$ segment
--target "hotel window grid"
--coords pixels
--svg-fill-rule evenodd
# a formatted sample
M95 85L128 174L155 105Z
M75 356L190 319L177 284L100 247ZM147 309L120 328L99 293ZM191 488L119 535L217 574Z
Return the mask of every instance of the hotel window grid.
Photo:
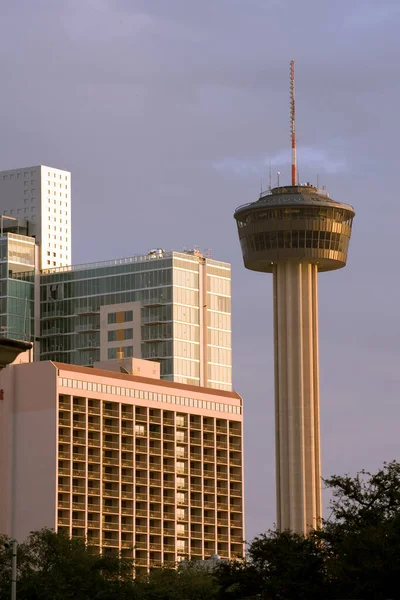
M126 556L134 559L136 569L143 570L163 564L172 564L186 558L205 559L215 552L227 559L243 555L242 456L242 423L217 414L213 417L177 412L164 407L157 409L123 402L103 401L86 394L59 395L58 434L58 529L87 540L97 548L120 550Z

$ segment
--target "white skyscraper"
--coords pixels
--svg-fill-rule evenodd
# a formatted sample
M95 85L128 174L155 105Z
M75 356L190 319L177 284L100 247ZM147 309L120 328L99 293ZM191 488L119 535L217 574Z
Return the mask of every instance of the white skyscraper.
M28 167L0 172L0 214L13 217L19 220L28 222L28 235L35 236L40 248L40 268L45 269L63 266L71 264L71 172L41 165L40 166Z

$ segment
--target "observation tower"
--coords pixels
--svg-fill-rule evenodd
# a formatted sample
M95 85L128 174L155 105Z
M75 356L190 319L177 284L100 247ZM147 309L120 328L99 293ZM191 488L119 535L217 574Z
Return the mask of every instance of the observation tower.
M245 268L273 274L274 318L276 462L277 529L304 533L318 525L322 516L320 448L318 322L318 272L336 270L345 266L355 211L351 206L331 199L326 191L318 189L310 184L298 185L297 180L294 91L294 61L291 61L291 76L292 185L274 188L262 193L257 201L238 207L234 214L237 224Z

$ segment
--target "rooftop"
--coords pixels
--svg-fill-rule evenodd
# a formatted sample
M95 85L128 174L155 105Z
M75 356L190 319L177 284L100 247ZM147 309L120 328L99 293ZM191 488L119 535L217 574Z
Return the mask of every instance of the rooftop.
M48 274L95 269L99 268L125 265L135 263L140 263L157 259L165 259L175 257L179 257L187 259L193 258L193 261L203 258L211 259L211 255L210 251L202 252L198 250L184 250L180 252L176 251L166 251L162 249L155 249L149 251L147 254L135 255L131 257L114 259L103 261L99 261L74 265L62 266L49 269L43 269L41 274ZM213 264L218 264L222 266L231 266L227 263L213 260Z
M58 369L62 371L69 371L90 376L108 377L108 378L159 386L164 388L179 389L186 391L199 392L199 393L239 400L241 405L242 401L241 396L235 392L231 392L212 388L191 385L165 380L144 377L89 367L84 367L50 361Z
M266 191L261 192L259 200L239 206L235 211L235 215L250 208L252 209L302 205L307 206L320 206L345 209L355 213L354 208L350 205L336 201L330 198L326 190L319 189L308 183L304 185L292 186L282 186Z

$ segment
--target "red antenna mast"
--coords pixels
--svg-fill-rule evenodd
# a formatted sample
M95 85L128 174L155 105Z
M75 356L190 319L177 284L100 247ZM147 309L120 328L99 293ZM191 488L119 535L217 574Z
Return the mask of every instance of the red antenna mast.
M290 64L290 110L291 132L292 154L292 185L295 186L297 182L297 168L296 145L295 116L295 63L293 59Z

